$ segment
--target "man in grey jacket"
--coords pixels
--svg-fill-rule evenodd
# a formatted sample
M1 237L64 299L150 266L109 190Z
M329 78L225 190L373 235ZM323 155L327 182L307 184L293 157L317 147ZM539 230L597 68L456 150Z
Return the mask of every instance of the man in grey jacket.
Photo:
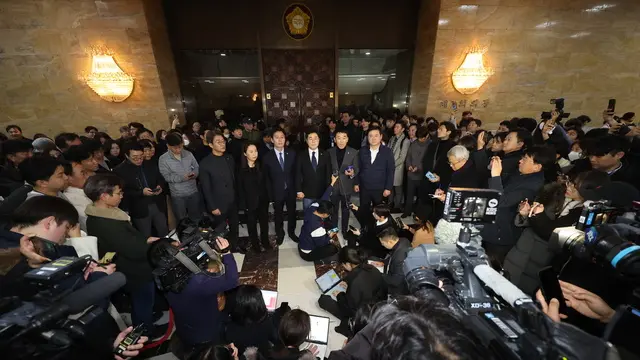
M428 129L425 127L420 127L417 132L417 140L411 143L406 159L405 163L407 171L407 188L404 211L403 212L402 217L410 217L413 211L414 198L418 193L419 187L424 175L422 162L427 146Z
M358 158L358 151L348 146L349 138L347 129L340 129L335 132L335 146L328 150L331 166L331 174L339 173L339 181L335 184L331 199L333 206L332 223L333 228L338 226L338 217L339 209L342 208L342 218L341 225L342 233L346 234L348 230L350 211L349 204L354 185L354 177L359 173ZM342 207L339 207L340 203L342 203Z
M179 221L188 216L192 221L199 221L202 215L201 200L196 181L199 171L199 166L193 154L183 148L183 139L178 133L172 133L166 136L168 151L159 157L159 168L160 172L169 185L174 214L177 220Z
M404 123L398 122L394 124L393 130L394 136L389 141L389 148L391 148L393 153L395 164L395 168L393 186L393 195L390 200L393 204L392 209L396 208L400 208L402 200L403 194L404 168L406 159L410 144L409 140L404 133L405 129Z

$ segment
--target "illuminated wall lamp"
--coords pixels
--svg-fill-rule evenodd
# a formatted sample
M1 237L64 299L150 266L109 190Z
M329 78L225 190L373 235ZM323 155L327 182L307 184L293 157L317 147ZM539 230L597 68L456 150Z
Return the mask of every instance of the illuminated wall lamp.
M467 53L463 62L452 75L452 81L453 85L457 91L465 95L473 94L478 91L483 84L487 81L490 76L494 74L493 69L484 67L483 56L485 51L480 49L472 49Z
M88 86L103 99L110 102L122 102L130 96L133 90L134 81L133 77L125 73L116 63L111 54L103 50L97 52L93 51L92 58L92 64L91 73L84 78Z

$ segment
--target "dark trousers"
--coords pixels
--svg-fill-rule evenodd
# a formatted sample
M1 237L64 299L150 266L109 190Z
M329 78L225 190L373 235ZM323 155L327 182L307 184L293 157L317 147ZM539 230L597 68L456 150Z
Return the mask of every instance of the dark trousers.
M383 189L377 190L372 190L360 188L360 206L363 210L365 214L371 213L372 207L376 205L381 204L385 198L383 196Z
M331 217L332 227L338 227L338 219L339 211L341 208L341 229L343 234L346 234L348 230L350 211L348 204L350 201L350 195L342 195L338 194L331 196L331 201L333 205L333 211Z
M132 324L135 326L142 324L146 326L148 331L153 330L153 312L155 296L155 286L153 280L135 287L135 289L129 292L132 307L131 314Z
M279 201L275 201L273 205L274 207L274 217L275 229L278 241L282 241L284 238L284 213L283 209L286 204L287 211L287 230L290 237L295 240L296 221L296 199L293 192L289 192L285 194L285 199Z
M266 203L259 204L257 209L250 210L246 210L247 222L246 224L250 241L255 249L259 249L261 243L265 246L269 246L268 233L268 204ZM258 236L257 225L258 221L260 226L260 242L258 241Z
M404 211L403 213L411 215L414 210L414 196L417 196L420 186L421 180L413 180L409 179L407 182L407 191L406 195Z
M148 207L148 216L141 218L132 218L131 220L136 229L142 233L146 237L156 236L163 237L168 234L167 215L161 212L156 203L150 203Z
M186 196L182 197L172 196L172 205L175 217L178 222L188 216L191 220L197 223L200 219L202 215L201 198L199 192Z
M329 244L315 248L309 253L305 253L298 247L300 257L304 260L309 262L322 260L330 257L338 253L339 250L338 247L330 243Z
M212 215L213 222L215 227L215 230L220 232L224 230L227 225L229 232L227 238L232 249L237 247L239 245L238 240L238 234L239 220L238 211L235 203L232 203L226 211L219 216Z
M346 320L350 316L345 316L340 309L340 307L337 302L331 296L322 294L318 300L318 304L320 308L328 312L337 318L341 320Z

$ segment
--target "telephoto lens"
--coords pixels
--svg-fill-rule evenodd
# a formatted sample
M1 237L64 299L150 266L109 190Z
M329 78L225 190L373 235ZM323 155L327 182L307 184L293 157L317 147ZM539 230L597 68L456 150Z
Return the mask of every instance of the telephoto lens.
M410 293L420 299L427 300L434 300L445 306L449 306L449 299L440 287L441 283L437 277L434 270L424 267L420 267L413 270L406 275L406 279Z

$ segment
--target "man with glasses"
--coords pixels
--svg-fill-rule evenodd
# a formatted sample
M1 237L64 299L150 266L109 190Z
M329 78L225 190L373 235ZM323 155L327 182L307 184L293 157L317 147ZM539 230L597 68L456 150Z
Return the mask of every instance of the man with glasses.
M238 244L238 228L239 224L238 211L235 199L235 161L231 155L225 153L227 143L222 133L216 132L210 132L206 134L206 140L211 150L211 154L204 158L200 163L200 171L199 178L202 188L206 211L213 220L216 227L216 231L222 231L228 223L229 229L229 234L227 238L231 246L232 251L237 252L246 253L247 249L245 244Z
M125 154L127 159L112 171L124 180L124 198L119 207L128 212L134 226L146 237L153 236L164 237L168 232L165 193L166 184L157 167L144 164L144 147L135 141L127 145Z
M477 173L472 161L469 160L470 153L463 145L456 145L447 152L448 163L453 171L450 178L450 183L442 188L437 189L434 194L437 199L444 202L447 188L452 187L475 188L481 188L481 177ZM436 178L429 180L436 183L441 181L438 175L434 174Z

